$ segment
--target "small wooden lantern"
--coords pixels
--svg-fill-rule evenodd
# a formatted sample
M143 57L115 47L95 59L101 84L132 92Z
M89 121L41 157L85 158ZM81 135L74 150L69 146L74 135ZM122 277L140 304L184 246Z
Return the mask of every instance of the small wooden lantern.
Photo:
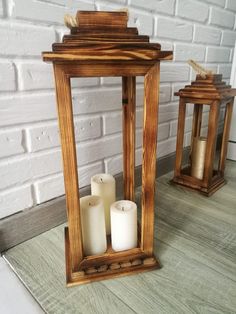
M176 158L174 177L172 182L178 184L197 190L206 195L209 196L225 184L224 174L227 148L234 98L236 94L236 89L231 89L231 87L222 81L222 75L218 74L207 74L204 79L201 75L197 75L196 80L174 94L180 97L179 104L178 130L177 133ZM192 125L192 129L190 155L190 165L182 167L184 136L186 112L186 104L194 105ZM219 161L217 165L214 164L219 123L220 110L222 105L226 105L222 141L220 147ZM201 135L201 130L203 111L203 105L209 106L209 112L207 136L204 139ZM202 158L202 165L199 164Z
M64 36L63 43L53 44L53 52L43 52L43 60L53 62L54 68L63 160L68 222L68 228L65 228L66 271L67 285L73 285L145 271L156 269L160 266L153 253L154 229L154 196L157 134L158 106L160 67L160 60L172 60L172 51L161 51L160 44L149 43L149 36L139 36L137 29L127 27L128 16L126 12L98 12L80 11L76 17L78 27L72 27L70 35ZM114 253L110 246L105 254L93 256L84 256L81 235L81 223L76 151L74 132L70 79L74 77L96 77L99 76L122 76L123 140L124 199L134 200L135 136L135 76L144 76L144 120L143 143L142 192L142 223L139 238L139 246L134 249Z

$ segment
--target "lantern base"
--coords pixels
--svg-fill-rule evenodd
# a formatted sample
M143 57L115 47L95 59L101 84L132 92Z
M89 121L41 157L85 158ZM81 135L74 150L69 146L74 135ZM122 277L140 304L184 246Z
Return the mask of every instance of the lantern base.
M154 255L150 256L146 255L140 248L137 248L125 251L119 252L111 252L111 248L108 246L107 252L102 255L85 257L80 264L77 271L72 271L71 263L70 258L70 245L69 240L68 227L65 227L65 245L66 267L66 281L67 287L89 283L102 280L135 274L142 272L154 270L160 268L160 264Z
M227 181L222 177L216 176L218 177L213 177L212 183L207 187L203 187L202 184L201 186L202 180L196 179L189 176L182 175L184 176L176 177L175 177L171 180L170 181L171 184L177 184L185 187L191 190L197 191L198 192L204 195L209 197L210 196L227 183Z

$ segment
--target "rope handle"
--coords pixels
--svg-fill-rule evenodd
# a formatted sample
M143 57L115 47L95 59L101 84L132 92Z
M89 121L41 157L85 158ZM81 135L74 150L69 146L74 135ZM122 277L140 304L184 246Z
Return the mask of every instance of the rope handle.
M191 60L188 60L188 64L203 78L206 78L206 75L211 75L214 73L210 70L207 70L207 69L203 67L199 64L193 60L189 59Z

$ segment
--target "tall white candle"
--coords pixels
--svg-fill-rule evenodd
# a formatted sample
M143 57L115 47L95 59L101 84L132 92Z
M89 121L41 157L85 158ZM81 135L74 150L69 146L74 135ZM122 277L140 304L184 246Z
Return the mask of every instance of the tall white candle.
M84 197L80 198L81 220L82 232L83 250L85 256L92 255L103 254L107 250L107 246L105 226L105 222L104 207L103 202L101 197L89 195Z
M115 251L121 251L131 249L137 247L137 206L134 202L127 200L122 200L116 202L112 204L110 209L111 219L111 235L112 249Z
M111 234L110 215L110 205L116 201L116 197L115 190L116 190L114 177L112 175L103 173L104 174L100 174L94 175L91 179L91 194L93 195L97 195L101 197L102 197L104 205L105 213L106 233L107 235Z
M201 180L203 179L204 171L205 160L206 148L207 139L204 137L195 137L193 140L193 144L191 157L192 159L191 172L191 176L192 176Z

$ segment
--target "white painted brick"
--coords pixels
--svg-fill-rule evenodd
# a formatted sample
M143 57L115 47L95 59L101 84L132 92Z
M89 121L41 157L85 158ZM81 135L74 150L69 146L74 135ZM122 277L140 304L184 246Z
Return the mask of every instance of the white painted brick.
M148 35L153 35L153 25L154 21L153 17L147 14L142 14L138 12L131 10L129 10L129 20L128 25L131 27L137 27L139 31L139 34Z
M115 133L123 131L122 130L122 114L121 110L118 112L112 113L104 115L104 134L106 135ZM171 95L171 89L169 85L161 85L160 88L160 103L162 103L170 101ZM136 112L136 127L138 128L142 127L143 119L143 110L141 109L137 109Z
M190 45L178 43L175 46L175 48L174 57L176 61L186 61L190 59L194 59L196 61L204 61L205 55L205 48L204 46L196 45Z
M21 123L33 122L43 120L51 119L55 119L57 115L56 108L56 103L54 94L39 94L35 95L29 94L25 95L19 94L14 94L16 95L0 97L0 115L1 117L0 122L0 126L15 125Z
M62 150L58 149L57 150L46 152L38 153L31 156L30 160L32 172L32 177L33 179L46 176L49 175L62 172L62 160L61 151Z
M236 1L234 0L227 0L226 4L226 8L228 9L236 12Z
M121 86L122 82L122 78L120 77L102 77L101 80L101 84L104 85L116 85Z
M149 0L148 3L144 0L131 0L131 4L132 6L136 6L145 10L147 10L152 12L156 12L159 14L164 13L172 15L174 14L175 4L175 0L161 0L163 1Z
M191 83L189 82L184 82L180 83L176 83L172 84L172 100L175 101L179 101L179 96L175 96L174 93L179 91L181 89L185 87L185 85L189 85Z
M9 62L4 62L6 63L0 62L0 91L14 91L16 88L15 72L13 64Z
M210 20L210 24L224 27L233 29L235 22L235 14L233 13L222 9L216 8L212 7L214 8L211 8Z
M236 32L234 31L223 31L222 39L222 43L220 43L224 46L233 46L233 47L235 46L236 36Z
M10 23L7 20L7 23L0 23L0 39L1 37L0 46L0 51L2 55L12 55L16 56L20 55L29 56L40 56L42 51L47 50L51 50L51 46L55 39L55 31L51 28L31 25L15 24Z
M207 2L208 3L217 5L223 7L225 7L225 1L227 0L200 0L203 1L205 4Z
M12 160L4 160L0 162L0 179L1 177L0 184L0 189L5 189L8 187L18 184L22 184L29 180L31 177L31 168L29 160L29 158L25 158L17 159Z
M169 154L175 151L176 149L176 139L175 137L173 138L169 138L168 140L158 143L157 150L157 157L159 158Z
M172 121L170 125L170 137L173 137L177 135L177 131L178 121L176 120L174 121ZM192 117L187 117L185 120L185 133L190 131L192 128Z
M78 167L83 166L98 160L102 160L103 158L122 153L122 138L121 134L119 134L114 136L104 137L95 141L81 143L77 145L77 151ZM48 175L57 173L62 172L62 161L60 148L52 152L51 151L47 152L38 153L31 157L32 171L33 177L42 177ZM47 165L47 167L44 166Z
M219 65L219 68L218 73L222 74L224 79L226 78L229 79L231 74L231 64L226 64L222 65Z
M198 1L190 0L178 0L177 5L177 15L183 18L184 18L188 19L192 21L193 20L200 22L206 22L208 18L209 12L209 6L202 3Z
M116 2L114 3L126 4L126 0L107 0L113 3Z
M198 25L195 25L194 42L199 43L203 43L216 45L220 44L221 36L221 30L214 28L207 27Z
M23 153L25 152L23 145L23 137L22 130L18 130L20 129L16 130L8 130L0 131L0 158L18 154Z
M90 91L75 93L73 94L74 113L83 114L98 112L106 112L112 110L117 110L121 109L122 96L121 89L99 89L97 90ZM141 106L143 103L143 88L136 88L136 102L137 106Z
M163 63L162 65L161 63L160 77L160 81L162 82L166 82L185 81L189 79L189 66L187 65L182 65L171 63Z
M50 3L31 0L14 0L13 10L12 13L12 17L19 19L25 19L35 21L47 22L51 24L52 23L59 23L63 24L64 18L64 16L66 12L66 7L59 5L53 5Z
M90 1L85 0L85 1L78 0L74 0L72 1L68 1L68 5L71 13L73 13L73 15L76 15L77 11L80 10L95 10L95 1L93 0L88 0ZM113 1L118 1L116 0L115 0Z
M113 175L120 173L123 171L123 155L118 155L110 158L105 159L105 171ZM136 149L135 154L135 166L141 165L142 163L142 149L140 148L141 149Z
M40 93L38 94L17 94L10 96L6 96L0 97L0 114L1 118L0 122L0 126L13 125L21 123L25 123L53 119L57 118L56 103L56 99L54 93ZM74 114L88 114L96 112L101 112L111 110L118 110L121 106L121 90L93 90L74 93L72 98L74 103L73 110ZM140 106L143 102L143 91L137 88L137 105Z
M54 87L54 85L53 68L51 64L47 64L42 61L40 62L28 63L21 63L17 65L19 78L18 80L19 82L19 89L22 90L46 89L49 89Z
M74 88L86 87L95 86L99 85L99 78L97 77L89 77L87 78L71 78L71 87ZM72 90L72 94L73 96L73 92Z
M175 103L170 105L164 104L166 105L161 105L159 108L159 123L162 123L177 119L178 115L178 103Z
M158 127L158 141L162 141L168 138L169 135L170 125L169 123L165 123L163 124L159 124Z
M49 177L36 181L34 185L36 193L36 198L37 204L39 204L45 202L49 200L65 194L64 181L63 175L61 172L60 174ZM90 178L94 175L103 172L103 166L102 162L97 162L97 163L83 167L82 167L78 169L79 175L79 187L81 188L90 184Z
M207 53L206 58L207 62L228 62L230 57L230 49L226 48L216 47L208 47L207 49Z
M162 18L158 18L157 22L156 35L156 36L165 38L169 38L174 40L191 41L193 36L193 25L182 21L177 21L173 19Z
M31 191L31 187L29 186L23 186L16 188L2 192L0 194L0 219L4 218L8 216L33 206L33 201Z
M64 24L64 15L67 13L72 13L75 15L77 10L94 10L95 8L94 3L85 2L72 0L71 2L65 1L52 1L46 2L46 1L24 0L18 1L20 0L14 0L14 3L12 13L12 17L19 19L24 19L29 20L35 22L35 21L44 22L50 24L54 23L59 24ZM56 3L58 5L52 5Z
M152 42L157 42L161 44L161 49L164 50L173 50L174 48L174 44L172 42L164 40L159 40L159 38L155 38L155 39L149 41Z
M45 149L58 146L60 145L58 122L52 122L54 123L39 125L41 126L35 126L27 128L27 134L29 149L30 152L34 152ZM77 142L96 138L101 136L101 117L92 117L87 118L74 118L75 128L75 138Z
M0 0L0 16L3 16L4 15L3 4L3 0Z

